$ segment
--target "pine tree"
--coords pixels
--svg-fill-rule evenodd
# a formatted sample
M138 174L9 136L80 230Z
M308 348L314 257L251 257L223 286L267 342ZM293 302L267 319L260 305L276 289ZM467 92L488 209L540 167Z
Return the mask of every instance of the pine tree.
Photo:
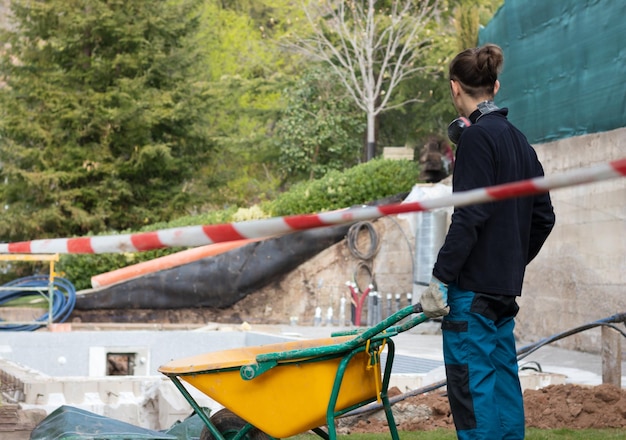
M191 200L186 187L211 147L204 120L207 103L203 96L205 86L198 68L200 46L195 39L199 26L201 0L59 0L37 1L14 0L11 6L13 22L8 30L1 32L5 43L0 63L3 84L0 88L0 172L3 182L0 186L0 197L5 215L0 218L0 239L10 241L89 234L109 230L136 229L145 223L165 220L182 213Z

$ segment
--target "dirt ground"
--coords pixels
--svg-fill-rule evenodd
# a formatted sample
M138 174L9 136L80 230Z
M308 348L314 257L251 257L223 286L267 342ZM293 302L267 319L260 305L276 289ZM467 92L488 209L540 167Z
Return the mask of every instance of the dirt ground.
M626 390L610 385L602 385L591 387L567 384L563 385L552 385L539 390L525 390L524 399L526 417L526 426L544 429L626 428ZM394 417L400 431L418 431L438 429L454 429L454 426L447 398L441 393L432 393L410 397L393 405ZM344 419L340 423L341 433L389 432L383 411L379 411L373 414L364 414ZM390 395L399 394L399 390L390 390Z

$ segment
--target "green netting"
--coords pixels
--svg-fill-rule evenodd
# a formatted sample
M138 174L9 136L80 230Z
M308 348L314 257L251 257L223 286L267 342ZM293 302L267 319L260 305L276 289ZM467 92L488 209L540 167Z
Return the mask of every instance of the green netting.
M584 134L606 131L626 126L626 1L618 0L506 0L489 24L479 32L480 44L492 42L502 46L505 56L505 64L500 79L502 87L496 98L497 105L510 108L509 118L528 136L530 143L539 143Z
M63 405L56 409L37 425L31 434L30 440L198 440L205 425L201 418L194 413L182 421L178 421L169 429L165 431L156 431L135 426L127 423L90 412L79 408ZM210 409L204 408L206 413L210 414Z
M80 409L64 405L54 411L35 427L31 434L30 440L177 440L181 438L176 435L164 433L139 427Z

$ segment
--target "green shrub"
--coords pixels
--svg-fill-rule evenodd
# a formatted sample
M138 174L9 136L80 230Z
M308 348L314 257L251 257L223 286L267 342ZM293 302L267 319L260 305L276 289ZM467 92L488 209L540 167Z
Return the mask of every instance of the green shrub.
M376 159L341 172L333 171L321 179L296 184L287 192L282 194L274 200L265 204L264 209L272 216L280 216L320 212L349 207L370 202L398 194L409 192L414 184L418 182L419 170L417 164L412 161L403 161Z

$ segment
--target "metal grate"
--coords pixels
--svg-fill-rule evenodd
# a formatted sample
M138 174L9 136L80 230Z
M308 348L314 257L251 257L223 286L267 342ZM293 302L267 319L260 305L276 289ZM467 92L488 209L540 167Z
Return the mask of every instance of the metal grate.
M392 369L392 373L401 374L424 374L444 365L443 361L434 360L411 356L396 354L394 360ZM386 359L387 357L385 351L381 355L381 361L383 369L386 364Z

